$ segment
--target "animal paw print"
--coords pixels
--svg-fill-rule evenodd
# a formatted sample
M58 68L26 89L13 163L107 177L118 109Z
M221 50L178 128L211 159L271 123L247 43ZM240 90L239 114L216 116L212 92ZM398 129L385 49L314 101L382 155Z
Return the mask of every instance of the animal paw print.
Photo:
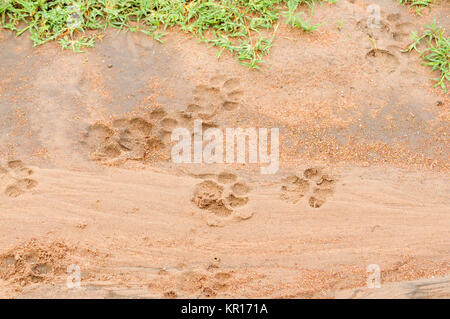
M226 218L234 215L240 219L247 219L252 216L252 212L241 211L249 202L248 194L250 193L251 189L244 181L239 181L236 175L228 172L221 172L217 177L217 182L213 180L206 180L196 185L193 194L191 201L199 208L207 211L217 217Z
M398 42L402 45L407 45L410 40L410 34L415 28L414 24L403 20L401 15L398 13L392 13L387 16L387 20L391 27L391 35L394 41Z
M368 51L365 57L367 61L376 72L384 72L391 73L396 71L404 62L404 57L398 53L410 43L410 34L415 28L414 24L403 20L401 13L391 13L378 22L378 26L369 28L367 24L367 19L365 18L359 21L358 24L359 28L364 32L373 40L374 48Z
M308 168L303 172L303 176L299 177L296 175L292 175L282 180L281 192L280 195L281 199L290 204L297 204L303 197L308 196L308 203L311 208L320 208L334 193L335 179L327 175L322 173L320 169L314 168Z
M141 116L115 118L111 124L97 123L89 126L83 136L82 143L87 146L93 160L115 164L131 160L144 162L166 160L170 158L171 135L175 128L180 127L192 129L195 120L202 120L203 130L218 126L214 119L221 110L232 110L239 106L242 91L238 90L240 83L238 79L224 79L217 77L212 79L210 85L198 85L194 92L194 103L189 104L183 111L168 111L163 108L157 108Z
M223 110L227 111L231 111L239 107L243 92L240 88L240 81L236 78L226 78L220 75L214 77L210 80L208 85L198 85L194 91L194 103L189 107L192 109L196 109L200 118L204 119L208 119L214 116L219 112Z
M61 242L54 242L50 244L42 243L32 240L0 254L0 278L7 280L13 283L19 283L23 286L39 282L47 282L64 273L66 268L64 266L66 263L67 254L70 248Z
M242 90L239 90L240 84L239 80L234 78L228 79L218 76L212 78L208 84L197 85L194 90L194 100L183 110L177 114L178 121L181 127L187 127L191 128L195 120L202 120L202 126L203 130L210 128L216 128L218 125L215 120L216 116L223 110L230 111L239 107L242 94Z
M104 162L124 162L129 160L145 162L161 160L168 160L169 154L170 137L172 130L178 126L180 121L176 119L176 116L171 116L162 108L157 108L141 116L129 117L120 117L115 119L109 124L97 123L90 125L83 137L82 144L87 146L91 155L92 159Z
M383 18L376 22L369 19L365 18L361 19L357 24L358 28L369 36L376 41L381 41L387 44L400 43L404 45L410 40L410 34L415 28L414 24L409 22L402 19L402 15L399 13L391 13L386 16L386 19ZM369 27L368 20L376 23L373 27Z
M141 116L127 117L121 117L115 118L110 124L96 123L89 126L84 134L81 143L87 147L92 159L98 161L105 163L117 164L130 160L144 162L166 161L170 159L170 147L172 143L171 137L173 130L179 127L191 129L195 119L200 119L195 109L188 105L185 111L177 112L175 111L169 112L162 108L157 108ZM210 120L202 123L204 129L217 126L214 121Z
M165 269L160 272L160 277L158 281L163 283L163 286L168 289L164 292L163 297L172 299L187 295L190 296L194 296L197 298L214 298L220 295L226 295L235 282L234 274L233 271L223 270L216 268L208 268L207 270L199 268L184 270L167 270ZM153 284L149 286L152 288Z
M319 208L334 194L335 190L334 191L335 180L331 177L327 175L324 175L319 178L319 180L315 181L315 185L312 194L309 198L308 202L310 207L315 208Z
M393 54L391 50L385 49L387 50L374 48L369 51L366 55L366 60L371 64L374 69L378 71L380 70L384 70L390 73L394 72L400 64L399 59Z
M31 191L33 189L38 185L37 181L30 177L34 174L33 170L27 167L22 161L18 160L14 160L7 163L7 168L0 166L0 186L6 196L14 198L22 195L27 192Z
M291 204L295 204L301 200L308 192L310 186L308 181L295 175L293 175L283 179L281 189L281 199Z

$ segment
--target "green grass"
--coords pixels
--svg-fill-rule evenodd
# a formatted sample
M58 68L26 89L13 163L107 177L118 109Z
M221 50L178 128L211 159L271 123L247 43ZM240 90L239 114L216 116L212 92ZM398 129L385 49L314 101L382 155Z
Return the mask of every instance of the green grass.
M312 15L314 10L314 3L329 2L337 2L334 0L136 0L0 0L0 27L15 31L18 36L27 31L31 33L31 38L35 45L40 45L50 41L57 41L66 49L82 52L84 48L93 46L97 37L101 36L102 31L108 27L135 32L142 32L162 42L167 28L178 27L185 32L193 34L205 43L218 47L218 58L225 49L236 57L240 63L252 68L258 68L264 56L271 48L280 16L286 16L288 24L295 28L300 28L306 32L311 32L317 29L319 25L311 25L304 12L297 13L297 9L303 7L309 9ZM288 10L280 12L287 4Z
M403 4L407 4L411 6L418 6L418 7L422 6L423 7L428 6L434 1L432 0L398 0Z
M303 12L297 12L298 7L300 2L295 0L289 0L288 3L288 10L282 13L286 18L286 23L290 25L295 28L300 28L304 31L308 33L315 31L321 24L311 25L309 20L305 20L301 17L306 14ZM310 8L312 14L314 10L313 3L306 0L302 2L305 2Z
M416 11L420 16L422 8L430 6L434 0L399 0L401 4L409 5L416 8Z
M450 80L450 38L446 37L444 29L436 25L436 21L433 21L430 25L426 25L425 33L421 34L417 32L412 32L411 37L412 42L405 51L408 52L414 50L420 53L425 65L430 66L433 71L440 71L440 77L435 79L437 83L434 86L440 86L446 93L446 84L444 84ZM425 47L422 51L419 47L425 43Z

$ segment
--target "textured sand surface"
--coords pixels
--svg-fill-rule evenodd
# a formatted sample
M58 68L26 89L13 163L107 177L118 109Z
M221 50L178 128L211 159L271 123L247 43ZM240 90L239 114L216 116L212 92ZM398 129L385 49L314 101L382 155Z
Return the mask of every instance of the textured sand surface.
M317 33L309 35L282 25L262 72L245 69L225 53L218 62L215 50L173 29L163 45L140 34L108 32L103 41L83 55L61 50L56 43L33 48L26 34L19 38L0 30L0 279L0 297L101 298L153 297L346 298L449 298L450 252L449 95L433 87L432 76L416 55L398 52L408 44L408 33L435 18L449 30L449 3L442 1L419 17L392 1L380 1L384 27L376 31L365 28L367 2L342 0L336 6L318 6L314 20L326 22ZM280 127L280 170L274 175L261 175L257 165L174 164L170 159L170 134L175 127L192 128L194 119L202 119L205 127ZM380 265L382 288L365 289L368 264ZM81 289L67 289L67 266L76 264L81 270ZM335 25L339 19L345 20L340 31Z

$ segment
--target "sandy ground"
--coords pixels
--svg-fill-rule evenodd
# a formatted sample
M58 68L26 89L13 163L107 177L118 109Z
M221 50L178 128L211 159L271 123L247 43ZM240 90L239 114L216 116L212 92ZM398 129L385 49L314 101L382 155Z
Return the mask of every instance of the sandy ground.
M162 45L143 35L110 31L96 47L81 55L61 50L56 43L34 48L26 35L19 38L0 30L0 259L0 296L10 298L47 297L82 297L120 298L129 297L368 298L375 297L448 298L450 269L449 95L432 86L430 71L420 64L419 55L398 52L408 44L408 33L435 18L449 30L449 2L439 3L419 17L391 0L376 1L382 8L383 28L371 31L365 27L367 1L341 1L336 5L318 6L313 22L325 22L318 32L308 35L280 24L274 46L261 72L242 67L226 53L217 61L215 50L173 29ZM174 164L170 159L170 133L176 126L191 127L194 119L202 119L208 127L280 127L280 170L274 175L261 175L257 165ZM380 265L381 289L365 289L370 264ZM81 271L81 288L67 289L67 266L76 265ZM335 24L344 20L341 31Z

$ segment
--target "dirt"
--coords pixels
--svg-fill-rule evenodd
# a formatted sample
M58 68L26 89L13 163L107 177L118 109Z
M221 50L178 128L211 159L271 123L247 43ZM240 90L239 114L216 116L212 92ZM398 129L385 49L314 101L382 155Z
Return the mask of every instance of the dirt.
M103 40L83 54L62 51L55 42L34 48L26 33L18 38L8 31L0 31L0 216L0 296L10 298L45 297L97 297L108 298L143 297L175 298L192 297L243 297L322 298L396 296L448 298L450 268L449 95L432 84L434 76L415 53L400 53L408 44L409 33L436 18L448 31L450 7L448 1L439 2L420 16L393 1L372 1L382 6L382 28L374 30L366 27L368 1L340 1L335 5L317 6L312 23L323 22L318 31L309 35L280 23L275 41L261 71L247 69L224 52L218 61L215 50L176 30L170 30L163 45L144 35L107 30ZM178 164L171 162L171 134L176 127L192 128L194 120L203 120L203 128L280 128L280 170L274 175L261 175L257 164ZM373 264L380 265L382 290L366 290L367 266ZM66 285L70 264L81 268L81 288L69 289ZM431 281L439 288L423 294L419 283ZM407 286L421 292L408 295Z

